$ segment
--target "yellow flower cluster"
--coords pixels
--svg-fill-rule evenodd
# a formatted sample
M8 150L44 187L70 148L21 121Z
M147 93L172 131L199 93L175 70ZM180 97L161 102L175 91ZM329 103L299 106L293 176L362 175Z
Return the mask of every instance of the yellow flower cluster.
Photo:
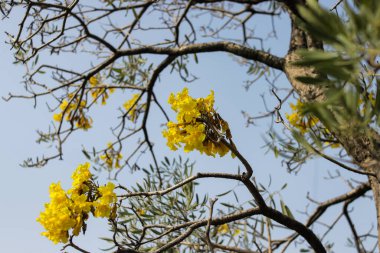
M91 128L92 121L91 117L86 116L84 112L84 111L86 107L87 101L82 99L80 103L76 97L69 103L70 102L66 99L62 101L59 107L61 111L60 113L56 114L54 114L53 119L58 122L62 121L63 118L65 114L65 116L64 120L69 121L73 120L74 124L75 122L76 127L86 130L90 128ZM71 100L72 96L70 93L69 97ZM74 112L76 111L77 109L77 111L74 116Z
M291 125L298 129L302 134L306 133L308 129L316 125L319 121L320 120L316 118L311 116L312 117L305 117L301 112L304 104L298 99L296 104L290 103L290 107L292 110L292 114L287 114L286 112L286 117Z
M66 243L68 240L68 230L76 226L76 219L74 218L70 209L71 202L67 196L65 191L61 187L59 183L50 185L50 203L45 204L45 211L41 213L37 220L48 231L40 233L44 236L55 243L61 242Z
M320 122L318 118L311 116L304 117L306 116L301 113L304 104L298 99L296 104L290 103L290 106L292 110L292 114L286 114L286 118L287 118L290 124L300 131L301 134L305 134L308 130L316 125ZM341 144L333 142L325 141L325 144L332 148L339 148ZM324 135L331 137L331 133L328 129L324 129Z
M140 95L138 94L134 94L132 98L124 103L123 106L127 113L128 118L133 122L135 122L140 112L144 109L145 109L145 104L141 104L139 105L137 100L139 99Z
M94 209L95 207L94 216L97 217L101 217L106 218L104 217L112 218L114 219L116 215L116 205L113 203L116 203L117 199L116 195L114 192L115 185L113 183L109 182L104 186L100 186L98 189L99 195L100 197L93 203Z
M229 232L229 227L227 223L225 223L223 224L219 226L218 225L217 232L219 234L225 234Z
M107 99L108 99L110 94L111 94L116 90L113 88L109 88L107 89L103 87L104 88L96 88L100 83L99 77L93 76L91 78L90 76L89 82L91 89L91 95L95 102L97 102L98 99L101 98L101 104L104 105L106 104Z
M104 161L105 165L110 169L114 168L112 167L119 168L120 168L120 161L123 157L122 154L114 149L112 143L107 143L108 147L103 155L100 156L100 159Z
M193 150L197 150L202 153L215 157L216 153L223 157L229 150L225 145L220 142L220 138L224 138L225 134L230 139L230 131L228 125L214 110L214 94L213 90L206 98L192 98L188 93L188 89L184 88L183 90L175 95L172 93L169 98L168 102L173 110L177 113L177 123L171 122L167 122L167 130L163 130L163 135L167 140L167 145L171 150L176 150L184 145L184 151L189 152Z
M61 242L66 243L70 235L69 231L72 230L71 234L77 236L84 227L86 221L89 216L89 212L93 213L95 217L103 217L114 218L116 211L116 194L113 192L115 187L110 181L106 186L96 187L92 180L92 176L89 162L82 165L79 165L72 175L73 180L71 189L64 191L59 182L51 184L50 189L50 203L45 203L45 209L36 220L47 230L41 234L45 236L55 244Z
M226 234L230 232L230 229L228 224L226 223L224 224L223 224L217 227L217 231L216 229L217 234ZM239 229L235 229L232 234L233 238L234 237L238 236L241 232L241 230Z

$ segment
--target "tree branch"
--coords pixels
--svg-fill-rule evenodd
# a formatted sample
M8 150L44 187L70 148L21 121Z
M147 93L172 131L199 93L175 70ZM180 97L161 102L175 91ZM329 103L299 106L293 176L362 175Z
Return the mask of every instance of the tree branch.
M254 49L231 42L221 41L223 42L216 42L193 44L174 48L164 47L145 46L133 49L119 50L116 54L118 57L125 56L141 54L156 54L161 55L180 56L188 54L198 53L219 52L227 52L244 58L249 60L253 60L264 64L268 66L282 71L284 66L285 60L282 58L271 54L261 50Z

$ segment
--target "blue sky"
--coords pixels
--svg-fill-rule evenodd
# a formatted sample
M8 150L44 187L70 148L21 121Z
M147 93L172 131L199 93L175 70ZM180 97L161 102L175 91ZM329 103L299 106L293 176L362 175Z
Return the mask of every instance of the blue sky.
M0 100L0 111L3 120L0 126L0 152L2 176L0 187L0 201L2 207L0 211L0 237L1 251L17 253L26 252L59 252L61 245L55 245L38 234L43 230L35 220L43 208L43 204L48 201L48 187L53 182L61 181L64 186L68 187L70 183L70 176L77 164L85 162L85 158L81 152L82 144L88 147L95 145L102 148L111 138L109 130L110 125L104 122L115 122L117 108L131 95L121 94L113 97L107 107L98 108L94 114L94 129L74 135L65 148L63 161L56 160L48 163L44 168L23 168L18 165L26 158L51 152L48 146L35 144L37 128L46 130L52 119L52 114L46 107L45 100L41 100L35 110L31 100L14 100L7 102ZM246 69L241 66L227 54L216 53L199 55L199 64L190 63L191 69L200 79L187 85L176 75L171 75L167 70L162 76L155 89L161 101L165 101L171 92L176 92L187 86L193 96L206 96L211 89L215 90L217 111L229 122L235 142L242 153L253 166L256 180L265 185L272 181L271 190L278 190L285 182L289 185L282 193L282 197L288 204L297 219L304 220L305 216L296 211L303 211L306 203L305 199L307 191L311 191L311 196L320 200L345 192L349 189L342 180L323 180L329 171L334 172L336 168L330 164L319 159L313 159L296 175L289 175L279 159L275 159L273 153L265 153L263 137L270 123L268 120L259 121L256 126L246 128L240 110L256 115L264 111L260 95L265 93L270 109L276 105L276 100L268 95L270 88L264 80L259 80L248 92L243 89L243 81L247 78ZM236 171L239 162L228 157L217 159L202 156L194 152L187 154L172 152L166 147L159 125L165 120L154 108L149 124L151 128L151 138L155 143L159 158L166 156L175 157L180 154L197 161L196 167L198 171ZM9 45L3 43L6 39L4 31L15 31L19 18L16 14L13 18L0 21L0 69L1 81L0 96L5 96L10 92L23 93L23 87L21 83L24 70L23 66L12 64L13 60ZM79 244L88 251L100 252L99 248L107 247L107 244L95 238L106 235L105 221L91 220L86 236L78 239ZM286 37L290 26L286 19L276 24L281 41L266 40L273 53L283 55L286 51L288 43ZM360 200L354 213L355 217L364 216L359 229L375 218L373 208L368 200ZM225 191L226 183L215 182L201 183L199 191L208 192L212 196ZM348 234L346 224L342 221L337 227L338 234L343 236L331 239L341 246L336 248L336 252L342 252L345 239ZM125 173L123 180L128 187L138 180L138 175L130 176ZM268 29L269 23L260 23L260 18L256 24L258 32ZM287 86L287 81L283 75L278 82L283 86ZM71 58L60 58L64 63L70 64ZM106 181L104 172L99 180ZM350 174L341 173L349 179ZM242 189L242 196L248 196ZM328 217L334 217L333 210ZM281 130L281 126L276 126L276 130ZM348 253L355 251L343 250Z

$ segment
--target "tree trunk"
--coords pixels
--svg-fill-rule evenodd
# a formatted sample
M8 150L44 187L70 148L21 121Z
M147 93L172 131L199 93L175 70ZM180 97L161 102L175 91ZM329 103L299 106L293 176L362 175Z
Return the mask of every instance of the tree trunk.
M355 127L355 122L351 122L353 123L345 128L335 131L331 131L345 149L348 155L350 155L355 163L364 171L373 174L369 176L369 180L373 194L377 215L378 247L380 250L380 154L379 150L380 144L380 137L378 133L372 129L364 130L359 127ZM313 76L317 75L316 71L312 68L298 67L291 64L299 58L294 52L290 51L285 60L284 72L286 73L288 79L295 90L303 101L316 102L325 100L325 90L319 86L305 84L297 80L297 76Z
M373 192L374 200L376 206L377 222L378 240L378 247L380 251L380 181L373 177L370 177L369 180L372 191Z

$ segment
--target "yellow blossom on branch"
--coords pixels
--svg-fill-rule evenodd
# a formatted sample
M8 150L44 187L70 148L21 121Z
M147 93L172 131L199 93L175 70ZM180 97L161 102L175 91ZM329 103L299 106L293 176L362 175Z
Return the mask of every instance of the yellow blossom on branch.
M117 198L115 193L114 192L115 185L113 183L109 182L108 182L106 186L102 186L98 188L98 192L100 196L93 204L95 209L94 216L97 217L110 217L113 209L116 204Z
M107 100L109 97L109 95L113 93L115 89L113 88L104 88L106 87L96 88L101 85L103 85L102 84L99 79L100 79L99 76L93 76L89 78L89 83L91 88L90 93L95 102L97 102L98 99L101 98L101 104L104 105L105 105Z
M80 231L85 227L85 221L88 219L90 211L96 217L100 217L115 218L116 212L116 204L117 198L114 192L115 185L110 182L105 186L96 187L92 180L92 176L89 162L78 166L72 175L73 180L71 189L64 191L59 183L53 183L50 187L50 202L45 205L45 209L36 220L47 230L41 233L54 243L67 243L70 234L75 236L79 235Z
M68 197L65 192L61 187L60 183L50 185L50 203L45 204L45 211L41 213L37 220L44 227L46 231L41 233L41 235L45 236L55 244L60 242L65 243L67 242L69 237L68 230L69 230L76 225L76 221L73 217L71 209L70 210L71 203Z
M296 104L290 103L290 108L292 109L292 113L290 114L286 114L286 117L291 125L300 131L301 135L306 133L313 127L320 123L319 119L313 116L308 115L308 116L304 115L302 112L304 104L298 99ZM323 142L331 148L338 148L342 146L339 143L327 141ZM333 138L333 137L330 131L326 128L323 132L323 136L326 138Z
M291 125L298 129L302 134L306 133L308 129L316 125L319 121L320 120L312 116L306 116L302 114L302 107L305 105L298 99L296 104L290 103L290 107L292 110L292 114L287 114L286 112L286 117Z
M71 177L73 179L71 191L80 192L87 192L89 191L89 187L86 183L90 182L92 175L90 171L90 163L86 162L88 163L82 164L80 164L73 173Z
M146 214L146 210L141 208L138 208L136 211L138 215L142 216Z
M120 161L123 157L122 154L114 149L112 143L108 143L108 147L104 153L104 154L100 156L100 159L104 161L105 165L110 169L115 168L120 168Z
M167 130L163 130L163 135L167 140L167 146L174 151L183 146L186 153L195 150L197 150L202 153L215 157L216 153L223 157L230 150L220 140L225 137L231 141L231 136L228 124L218 115L214 109L214 94L213 90L206 98L199 98L195 99L188 94L188 89L184 88L183 90L175 95L172 93L169 98L168 102L173 110L177 113L177 123L171 122L167 122Z
M233 232L233 237L238 236L241 232L241 230L239 229L235 229L234 234Z
M226 223L224 224L223 224L219 226L218 225L217 232L217 233L221 234L225 234L229 232L229 227L227 223Z
M84 111L86 107L87 103L87 101L76 97L73 99L71 94L69 94L70 102L68 100L64 99L61 103L59 107L61 111L61 112L53 115L54 120L59 122L63 120L68 121L72 121L75 123L76 127L86 130L90 128L91 128L92 123L92 119L86 115Z
M145 109L145 104L138 104L138 99L140 98L140 94L134 94L130 100L126 101L123 105L123 107L127 113L128 118L133 122L135 122L140 112Z

